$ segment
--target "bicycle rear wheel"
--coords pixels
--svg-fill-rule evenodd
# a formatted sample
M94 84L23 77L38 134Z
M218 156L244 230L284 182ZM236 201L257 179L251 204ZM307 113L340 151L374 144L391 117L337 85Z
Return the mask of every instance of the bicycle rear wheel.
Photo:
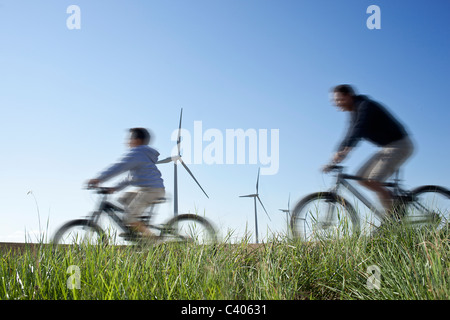
M105 233L98 225L94 223L91 220L81 219L69 221L58 229L53 238L53 246L62 245L76 245L80 246L85 245L104 245L108 244L107 237Z
M211 244L217 242L217 238L216 231L212 224L209 221L202 217L194 214L181 214L168 221L161 233L162 240L166 242L186 242L198 244Z
M412 190L413 201L408 203L403 221L417 227L429 225L434 225L437 229L441 229L445 227L449 228L450 218L450 191L445 188L438 186L429 185L427 186L422 186Z
M292 213L291 225L293 236L298 239L305 241L312 241L324 239L337 239L359 233L360 227L359 219L353 207L343 198L333 193L328 192L322 193L318 192L305 197L296 205Z

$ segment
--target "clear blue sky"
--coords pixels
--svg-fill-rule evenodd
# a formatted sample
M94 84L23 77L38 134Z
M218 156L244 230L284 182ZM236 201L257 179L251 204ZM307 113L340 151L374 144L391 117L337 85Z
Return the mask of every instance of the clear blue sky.
M330 179L318 170L328 161L347 124L347 115L339 112L330 104L329 89L336 84L350 83L363 93L386 105L407 126L417 145L417 152L405 167L406 185L437 184L449 186L450 174L447 166L450 150L448 142L450 111L447 95L450 88L449 39L450 2L446 0L425 1L305 0L162 0L131 1L41 0L1 0L0 5L0 143L2 150L0 159L1 179L0 241L24 241L26 231L33 241L39 229L37 210L33 195L37 201L43 230L49 220L48 237L62 222L83 216L93 209L97 197L82 188L83 183L122 155L127 128L139 126L150 127L155 136L153 147L160 151L162 158L170 155L175 142L170 139L178 124L180 108L184 109L183 128L193 133L195 121L202 121L203 130L216 129L224 135L227 129L279 129L279 169L277 174L260 176L260 195L272 219L268 220L259 207L260 238L264 236L269 227L272 232L285 232L285 216L277 209L286 207L289 192L291 196L291 206L305 194L327 188ZM203 164L190 164L191 169L210 196L206 198L183 169L179 171L180 212L198 212L213 220L222 231L235 230L236 237L242 235L247 223L250 233L254 230L253 201L237 196L254 192L257 170L262 164ZM375 149L367 143L361 143L346 163L353 172ZM68 30L66 8L73 3L81 8L81 30ZM368 30L366 8L373 3L381 8L381 30ZM167 191L173 193L173 165L160 165ZM172 201L160 207L158 219L163 220L171 215Z

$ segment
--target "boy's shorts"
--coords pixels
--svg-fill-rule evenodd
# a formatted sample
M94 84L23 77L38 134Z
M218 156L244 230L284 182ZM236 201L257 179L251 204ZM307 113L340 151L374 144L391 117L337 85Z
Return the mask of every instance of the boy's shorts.
M358 176L368 180L373 180L381 182L386 180L412 155L414 148L413 144L409 137L405 137L405 138L398 140L383 147L374 155L358 170L357 175Z
M122 196L117 200L124 205L126 214L124 218L124 224L131 224L139 221L139 218L149 206L156 202L161 198L165 197L165 188L152 188L142 187L134 191L130 191L124 192Z

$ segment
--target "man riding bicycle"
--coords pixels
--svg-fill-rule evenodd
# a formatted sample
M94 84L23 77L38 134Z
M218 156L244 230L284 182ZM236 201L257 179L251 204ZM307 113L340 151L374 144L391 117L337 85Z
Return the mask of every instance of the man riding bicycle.
M332 163L337 164L343 161L362 138L376 144L380 149L358 170L357 175L363 178L360 182L363 186L376 193L386 212L386 216L392 215L393 201L390 191L383 186L383 182L387 179L412 155L414 148L413 144L406 131L403 125L390 114L383 106L363 95L356 95L352 86L344 84L333 87L333 97L335 105L341 110L345 112L350 112L350 124L346 136L340 144L337 151L333 156ZM328 173L330 166L325 166L323 170Z

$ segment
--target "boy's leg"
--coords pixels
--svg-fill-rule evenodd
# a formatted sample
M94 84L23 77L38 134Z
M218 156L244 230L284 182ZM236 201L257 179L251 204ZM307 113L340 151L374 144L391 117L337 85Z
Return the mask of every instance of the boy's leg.
M145 224L140 221L139 222L139 218L146 209L157 200L165 196L164 188L142 188L137 191L135 196L129 204L126 211L127 215L125 219L126 223L140 232L146 236L152 236L153 234L146 228Z
M137 191L128 191L123 193L118 199L119 204L120 202L124 207L126 212L127 210L127 209L132 200L136 197L137 193Z

